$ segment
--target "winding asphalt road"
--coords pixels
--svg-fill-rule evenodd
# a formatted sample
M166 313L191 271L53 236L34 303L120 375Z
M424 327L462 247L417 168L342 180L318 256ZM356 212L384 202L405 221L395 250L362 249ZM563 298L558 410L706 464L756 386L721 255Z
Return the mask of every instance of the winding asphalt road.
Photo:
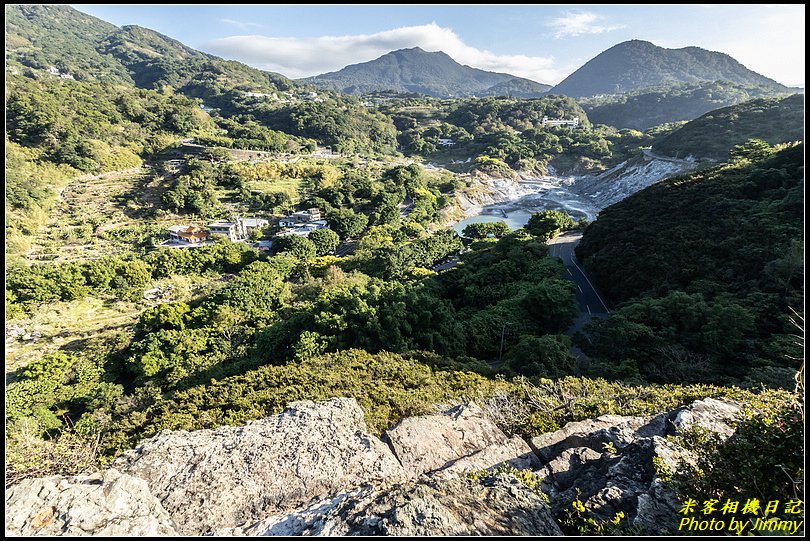
M605 303L577 261L574 250L582 237L581 231L570 231L561 234L552 240L548 241L549 251L549 256L558 257L563 260L566 270L566 277L576 285L576 297L579 308L580 314L576 321L567 332L571 336L593 317L606 317L609 311Z

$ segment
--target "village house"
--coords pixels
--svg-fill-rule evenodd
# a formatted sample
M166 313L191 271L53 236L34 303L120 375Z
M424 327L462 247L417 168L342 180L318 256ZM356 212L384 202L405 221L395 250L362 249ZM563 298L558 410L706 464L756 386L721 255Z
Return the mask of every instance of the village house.
M263 229L269 226L269 221L265 219L259 218L237 218L237 221L240 227L242 236L245 237L249 237L250 233L254 230L259 229Z
M297 223L292 226L285 229L278 233L278 236L291 235L295 235L304 237L308 237L311 232L320 229L328 229L328 224L326 220L317 220L317 221L306 223Z
M321 214L319 208L312 208L302 211L296 212L279 220L278 226L282 228L293 227L297 224L303 224L322 220L321 219Z
M209 236L207 232L204 229L194 226L175 225L170 227L169 228L170 242L194 245L202 243L208 240Z
M235 242L241 239L239 228L237 222L227 222L222 221L218 222L210 223L207 227L211 235L221 235L226 237L229 241Z
M268 220L259 218L240 218L236 217L235 221L229 222L222 221L209 224L208 228L211 234L223 235L231 241L236 242L244 239L248 237L251 231L269 226Z
M311 208L306 210L297 212L279 220L279 226L282 230L278 234L279 236L288 235L294 235L306 237L313 231L320 229L327 229L328 225L327 221L321 218L321 211L317 208Z
M259 252L269 252L272 246L272 241L270 240L261 240L256 243L256 248L257 248Z
M448 147L452 146L455 144L452 138L439 138L438 140L438 144L439 146Z

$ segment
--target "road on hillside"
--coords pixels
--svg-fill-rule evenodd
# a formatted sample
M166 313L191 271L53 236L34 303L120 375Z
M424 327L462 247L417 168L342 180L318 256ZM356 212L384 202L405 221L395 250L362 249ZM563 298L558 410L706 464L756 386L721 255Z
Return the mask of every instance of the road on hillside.
M645 157L662 161L665 161L678 164L693 164L696 162L691 159L682 159L666 156L660 155L652 151L652 149L646 148L642 152Z
M550 256L561 258L566 268L566 277L576 285L576 297L580 313L575 324L569 329L568 334L572 334L577 331L589 320L593 317L604 317L610 312L605 303L577 261L574 250L582 237L582 231L570 231L559 235L554 239L548 242Z

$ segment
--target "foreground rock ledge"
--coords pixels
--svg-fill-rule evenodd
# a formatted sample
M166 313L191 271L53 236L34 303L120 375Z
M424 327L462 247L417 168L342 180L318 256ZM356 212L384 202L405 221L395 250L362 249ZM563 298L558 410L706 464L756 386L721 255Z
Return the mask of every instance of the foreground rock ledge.
M354 399L340 398L317 403L305 401L293 403L283 413L241 426L191 432L179 431L164 431L122 455L112 466L146 480L153 494L160 500L183 534L198 535L220 528L252 523L272 512L293 509L325 495L331 495L366 485L383 485L405 481L409 477L387 446L368 432L362 410Z
M6 535L44 535L155 536L177 536L171 517L151 494L148 485L144 480L110 469L103 476L57 477L24 480L6 493Z
M406 419L385 433L384 442L369 433L361 409L354 399L340 398L317 403L306 401L291 404L283 413L241 426L195 431L164 431L118 458L105 473L93 476L27 479L6 492L6 535L392 535L561 535L553 516L563 514L578 497L594 517L608 519L620 510L646 533L665 533L676 514L673 496L656 475L653 459L674 465L676 460L692 458L664 437L695 424L728 437L739 406L709 398L672 411L648 417L607 416L573 423L527 442L504 435L474 403L435 414ZM552 504L507 473L478 480L466 478L466 472L489 469L502 464L531 469L544 479L542 485Z

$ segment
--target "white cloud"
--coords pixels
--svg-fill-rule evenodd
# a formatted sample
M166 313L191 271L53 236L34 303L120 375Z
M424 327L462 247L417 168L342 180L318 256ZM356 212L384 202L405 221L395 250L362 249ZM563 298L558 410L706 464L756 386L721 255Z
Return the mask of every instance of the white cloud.
M574 12L566 12L563 16L552 19L547 25L555 30L554 37L559 39L568 36L577 36L587 34L599 34L615 30L623 27L623 25L609 25L595 24L605 18L593 12L581 11L576 11Z
M239 28L242 30L248 30L252 28L261 28L262 26L261 24L250 22L244 22L226 18L224 18L219 21Z
M503 72L531 79L538 82L553 84L560 81L566 74L556 68L552 57L521 55L501 55L467 45L452 29L441 27L435 23L399 28L365 35L325 36L311 38L271 37L257 35L235 36L214 40L205 46L208 51L224 57L239 60L257 68L279 72L289 77L296 78L310 76L340 69L349 64L369 61L393 50L418 46L427 51L443 51L459 63L486 70Z

